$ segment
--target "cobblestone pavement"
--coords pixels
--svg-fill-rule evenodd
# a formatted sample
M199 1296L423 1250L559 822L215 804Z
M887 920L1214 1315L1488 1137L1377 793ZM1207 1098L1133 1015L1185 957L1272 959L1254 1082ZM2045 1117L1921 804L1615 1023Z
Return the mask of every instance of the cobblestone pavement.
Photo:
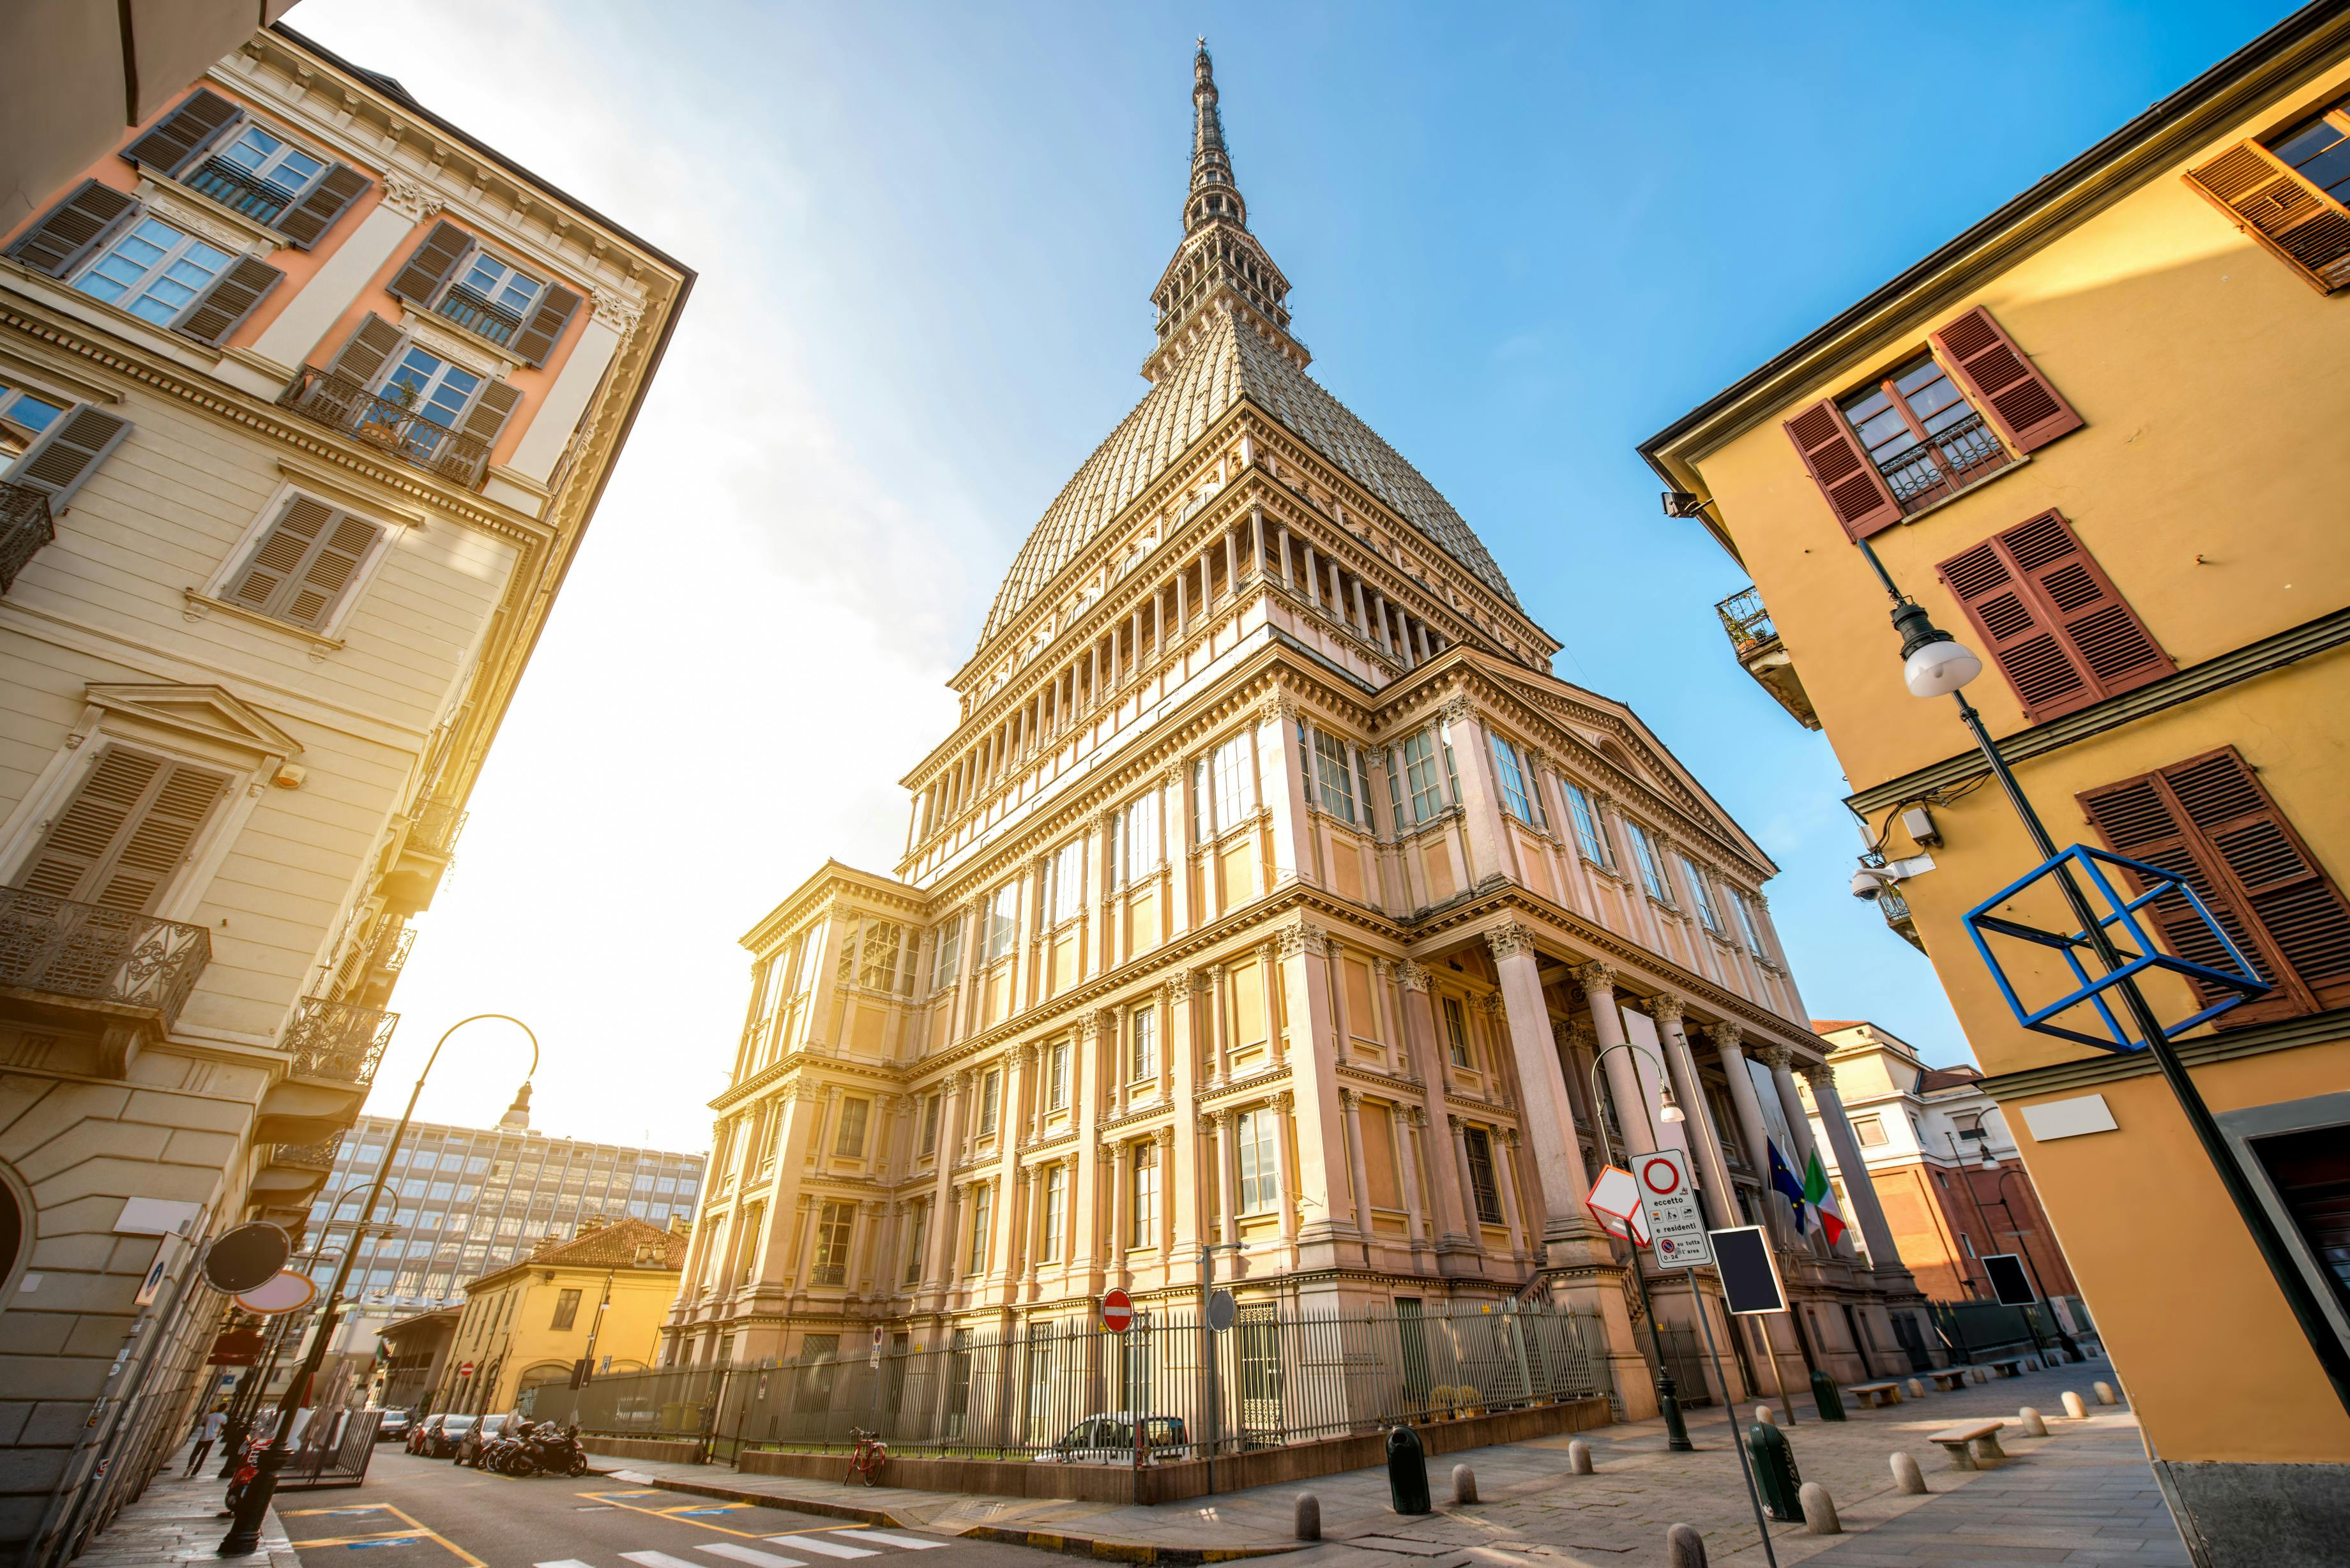
M1659 1421L1621 1424L1583 1435L1596 1461L1593 1476L1569 1474L1566 1435L1491 1448L1431 1462L1437 1514L1403 1519L1391 1512L1383 1467L1157 1507L968 1497L734 1474L722 1468L607 1461L650 1478L737 1489L742 1495L882 1511L900 1523L951 1534L979 1526L1065 1536L1074 1548L1090 1542L1197 1550L1292 1548L1295 1497L1310 1490L1321 1500L1326 1541L1287 1559L1301 1568L1465 1568L1478 1563L1513 1568L1663 1564L1666 1528L1685 1521L1706 1535L1711 1562L1745 1568L1765 1562L1724 1412L1691 1411L1692 1454L1668 1454ZM2051 1563L2126 1562L2164 1568L2189 1561L2147 1467L2136 1420L2126 1407L2097 1407L2091 1384L2117 1381L2109 1363L2095 1360L1911 1399L1889 1409L1855 1410L1844 1424L1821 1423L1803 1398L1786 1432L1804 1480L1828 1488L1848 1534L1818 1537L1795 1525L1772 1525L1773 1550L1783 1565L1818 1559L1824 1568L1866 1568L1882 1563L1960 1563L1999 1568ZM1927 1435L1961 1420L2015 1416L2027 1404L2047 1417L2050 1438L2025 1438L2013 1425L2001 1438L2013 1461L1992 1471L1954 1472ZM1895 1491L1888 1459L1897 1449L1916 1456L1932 1490L1923 1498ZM1473 1506L1450 1504L1451 1465L1471 1463L1483 1501ZM2065 1420L2061 1395L2069 1388L2084 1396L2089 1417Z
M124 1509L74 1562L74 1568L159 1568L163 1565L202 1563L231 1568L302 1568L274 1509L265 1515L258 1551L249 1555L224 1558L215 1552L230 1521L217 1517L225 1483L211 1476L212 1464L201 1477L187 1480L177 1476L184 1457L184 1449L148 1487L140 1498Z

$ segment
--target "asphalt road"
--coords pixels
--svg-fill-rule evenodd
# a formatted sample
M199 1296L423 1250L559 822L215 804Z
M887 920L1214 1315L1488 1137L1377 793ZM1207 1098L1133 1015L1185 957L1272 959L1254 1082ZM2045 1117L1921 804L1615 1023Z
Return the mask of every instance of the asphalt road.
M1030 1548L868 1527L834 1519L644 1488L608 1477L513 1479L414 1457L388 1443L378 1451L364 1487L349 1490L280 1494L277 1511L307 1568L1064 1568L1065 1559Z

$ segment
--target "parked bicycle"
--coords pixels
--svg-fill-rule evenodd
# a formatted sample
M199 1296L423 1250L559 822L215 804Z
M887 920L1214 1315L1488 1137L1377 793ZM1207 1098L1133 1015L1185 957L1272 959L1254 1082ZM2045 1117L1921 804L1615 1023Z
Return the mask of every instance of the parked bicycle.
M878 1486L878 1477L888 1458L887 1445L876 1432L852 1427L855 1446L848 1461L848 1475L860 1480L868 1487Z

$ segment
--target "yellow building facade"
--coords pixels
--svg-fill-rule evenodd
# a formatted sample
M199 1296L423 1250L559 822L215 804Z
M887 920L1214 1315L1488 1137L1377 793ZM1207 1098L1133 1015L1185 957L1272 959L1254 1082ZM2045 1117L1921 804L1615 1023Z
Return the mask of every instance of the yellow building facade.
M1859 883L1937 966L2129 1390L2190 1545L2203 1563L2331 1561L2350 1526L2350 1417L2173 1096L2145 1054L2107 1054L2020 1027L1961 920L2042 860L1949 702L1910 697L1871 550L1893 582L1983 659L1967 692L2054 836L2160 864L2193 884L2272 988L2185 1039L2180 1052L2338 1337L2350 1338L2340 1199L2350 1170L2350 820L2341 786L2350 724L2350 560L2339 518L2350 462L2340 369L2350 344L2350 188L2333 166L2350 156L2350 14L2324 4L2292 18L1643 445L1677 514L1700 518L1756 585L1723 606L1735 653L1776 700L1833 742L1871 846ZM2147 988L2167 1021L2220 998L2163 975ZM2030 1003L2054 1001L2063 976L2000 952ZM2170 900L2153 911L2181 956L2214 957ZM2061 907L2025 898L2015 912L2051 926Z
M584 1223L573 1241L545 1244L521 1262L470 1282L430 1398L432 1410L480 1413L509 1412L529 1390L546 1384L567 1385L577 1361L589 1360L594 1376L645 1372L651 1365L660 1326L675 1297L688 1241L682 1228L668 1231L634 1219Z

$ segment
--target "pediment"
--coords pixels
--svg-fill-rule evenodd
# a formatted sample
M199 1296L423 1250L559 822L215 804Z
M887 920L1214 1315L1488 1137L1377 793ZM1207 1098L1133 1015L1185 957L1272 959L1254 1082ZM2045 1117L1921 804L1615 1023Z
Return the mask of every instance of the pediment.
M282 759L299 755L303 749L298 742L248 704L220 686L206 684L90 684L86 690L86 702L103 711Z

